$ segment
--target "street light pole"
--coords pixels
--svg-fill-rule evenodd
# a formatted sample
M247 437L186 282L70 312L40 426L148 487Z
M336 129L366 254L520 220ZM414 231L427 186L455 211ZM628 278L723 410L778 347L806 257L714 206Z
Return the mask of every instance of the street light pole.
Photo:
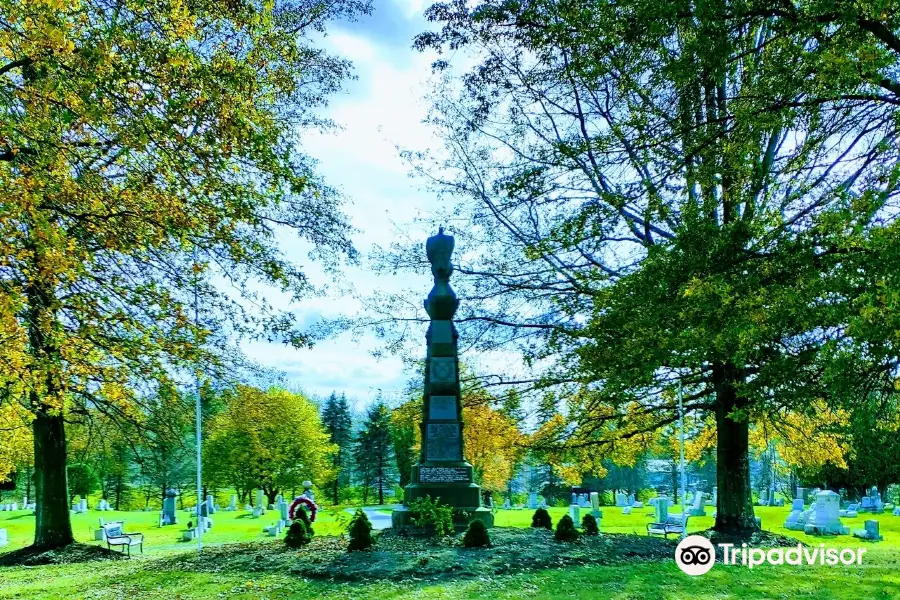
M684 425L683 402L683 385L681 380L679 380L678 400L680 439L680 460L682 499L681 497L682 513L682 539L686 534L687 511L686 500L686 480L684 450Z
M197 526L196 530L197 534L197 551L199 556L202 551L202 540L203 524L201 520L202 478L202 459L201 455L202 447L201 443L202 427L201 385L199 371L195 369L196 405L195 409L196 425L197 485L197 504L196 513ZM193 252L194 286L193 292L194 294L194 305L195 327L199 328L199 311L197 270L197 249L195 244Z

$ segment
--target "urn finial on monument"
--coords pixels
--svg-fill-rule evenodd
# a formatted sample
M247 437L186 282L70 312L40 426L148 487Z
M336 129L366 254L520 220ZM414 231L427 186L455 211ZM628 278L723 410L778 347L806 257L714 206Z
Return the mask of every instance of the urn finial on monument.
M452 319L458 307L459 302L454 291L448 283L453 270L451 258L455 243L453 236L445 235L441 226L438 233L426 240L426 252L434 278L434 285L425 302L425 309L432 320L448 320Z
M413 521L409 505L419 498L430 497L454 508L454 524L460 528L466 527L470 519L482 520L488 527L494 523L491 510L481 506L480 488L474 481L473 466L464 460L463 428L464 424L462 419L458 353L458 334L452 320L460 302L448 282L453 270L451 260L454 244L453 236L445 235L442 226L438 233L426 241L426 252L434 278L434 286L423 304L431 320L426 335L427 346L425 366L423 414L421 424L422 441L419 462L413 466L409 485L404 489L404 505L393 512L392 523L395 528L409 527Z

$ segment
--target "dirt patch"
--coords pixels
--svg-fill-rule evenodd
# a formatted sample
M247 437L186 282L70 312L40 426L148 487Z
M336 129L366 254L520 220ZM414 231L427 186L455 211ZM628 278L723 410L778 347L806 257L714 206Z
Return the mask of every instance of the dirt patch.
M336 537L317 538L308 546L300 550L288 550L282 542L263 542L224 546L205 550L202 560L186 555L160 561L159 567L202 571L267 572L287 572L300 577L349 582L384 580L437 580L487 576L569 566L620 564L632 561L663 560L672 558L676 541L635 535L611 534L581 538L573 543L557 543L546 529L494 528L490 530L493 546L485 548L466 548L462 546L461 535L435 539L398 535L387 529L377 535L375 548L370 551L347 553L347 540Z
M109 560L117 560L121 558L121 554L98 546L76 543L64 547L55 549L36 548L31 546L0 555L0 566L32 566L79 563Z
M714 544L733 544L738 547L745 543L751 547L762 548L795 547L799 544L807 545L795 538L766 531L755 531L749 535L743 535L723 533L718 532L712 529L708 529L700 532L692 533L692 535L699 535L708 538Z

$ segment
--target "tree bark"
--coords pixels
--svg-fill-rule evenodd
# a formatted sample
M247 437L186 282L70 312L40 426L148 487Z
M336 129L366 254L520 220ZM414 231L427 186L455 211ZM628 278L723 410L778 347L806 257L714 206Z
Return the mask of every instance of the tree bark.
M742 371L732 364L713 364L713 380L716 396L717 444L717 474L718 496L716 523L714 529L719 532L744 533L759 529L754 515L750 482L749 447L749 422L746 414L739 414L747 405L747 400L739 395L736 386L743 378Z
M40 548L58 548L74 542L70 518L66 468L66 446L63 415L52 415L40 410L33 421L36 507L36 518L34 546Z

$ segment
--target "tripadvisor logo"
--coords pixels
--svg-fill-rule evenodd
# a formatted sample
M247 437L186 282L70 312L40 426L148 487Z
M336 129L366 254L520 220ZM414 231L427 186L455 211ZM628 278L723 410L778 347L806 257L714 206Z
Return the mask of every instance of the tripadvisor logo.
M768 550L760 548L752 548L745 544L738 548L733 544L718 544L725 565L742 565L751 569L762 564L799 566L803 564L835 566L839 564L848 565L861 565L863 556L866 552L866 548L825 548L824 543L816 547L805 547L801 544L788 548L772 548ZM680 569L688 575L697 576L707 573L715 562L715 548L708 538L696 535L684 537L677 546L675 552L675 560Z

